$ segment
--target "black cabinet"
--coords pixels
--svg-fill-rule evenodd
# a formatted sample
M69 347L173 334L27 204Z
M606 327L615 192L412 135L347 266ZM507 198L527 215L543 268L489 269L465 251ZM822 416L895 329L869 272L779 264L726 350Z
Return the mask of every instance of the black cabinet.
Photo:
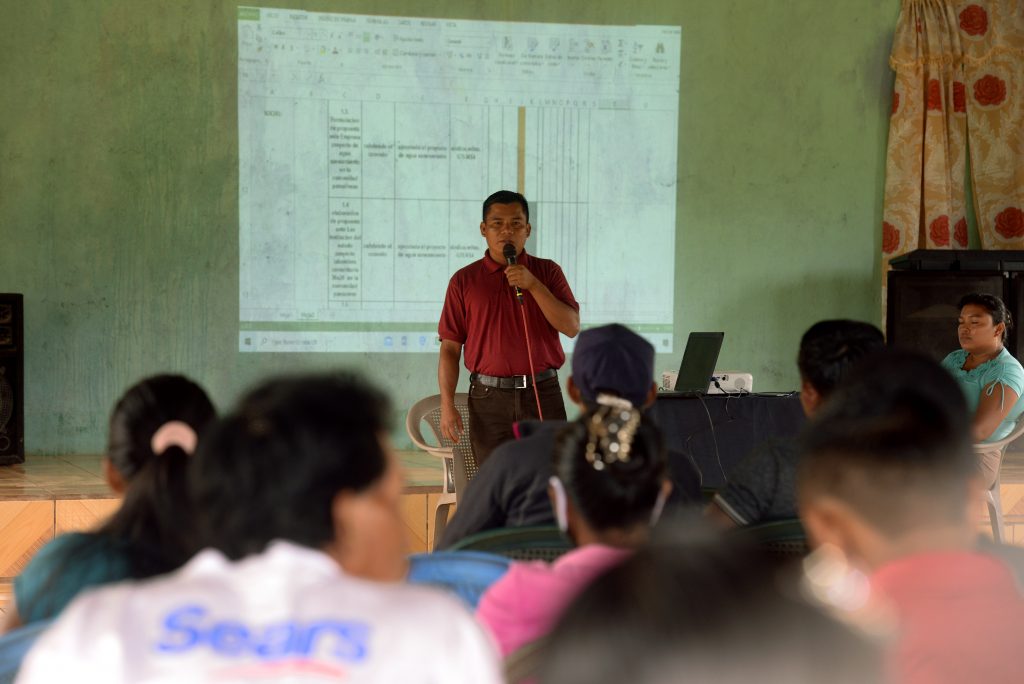
M24 415L23 398L24 394L23 305L23 298L21 294L0 294L0 465L6 465L25 462L24 441Z
M1006 347L1019 360L1022 356L1020 342L1024 339L1017 330L1024 304L1024 251L989 251L917 250L892 261L893 270L886 275L888 288L886 330L889 345L920 350L940 360L959 347L956 324L959 313L957 305L963 295L974 292L996 295L1007 305L1014 322L1007 339Z

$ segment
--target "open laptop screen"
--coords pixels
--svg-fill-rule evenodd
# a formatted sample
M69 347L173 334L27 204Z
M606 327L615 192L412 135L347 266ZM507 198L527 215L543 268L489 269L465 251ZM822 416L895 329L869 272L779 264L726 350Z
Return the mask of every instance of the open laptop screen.
M724 332L692 332L689 336L684 352L674 391L679 392L694 392L707 393L724 338Z

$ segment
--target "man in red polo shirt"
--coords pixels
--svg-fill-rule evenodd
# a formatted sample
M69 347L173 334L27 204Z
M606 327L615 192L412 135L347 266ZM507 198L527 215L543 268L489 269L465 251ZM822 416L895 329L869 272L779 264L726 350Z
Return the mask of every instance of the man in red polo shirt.
M869 620L872 631L887 630L891 636L889 662L893 684L1016 684L1024 681L1024 599L1011 569L999 557L977 550L977 517L984 487L971 446L970 417L963 394L954 378L934 360L916 353L887 350L858 365L817 413L804 432L798 480L799 512L812 544L831 547L830 557L845 556L853 572L835 572L845 564L834 560L808 575L815 594L846 609L855 608L852 618Z
M457 271L450 281L438 329L441 342L438 376L442 404L441 433L456 442L463 436L464 427L453 401L459 374L459 362L464 348L466 368L470 371L469 409L470 419L469 434L477 461L482 463L498 444L513 438L512 424L521 420L538 418L534 389L535 381L544 419L566 419L566 415L556 371L566 361L558 333L573 337L579 332L579 307L560 267L555 262L528 255L523 249L531 231L528 202L520 193L499 190L484 201L480 232L489 246L483 258ZM503 252L511 244L517 256L517 264L509 266ZM524 330L524 310L533 362L531 367ZM522 302L517 302L516 287L522 291Z

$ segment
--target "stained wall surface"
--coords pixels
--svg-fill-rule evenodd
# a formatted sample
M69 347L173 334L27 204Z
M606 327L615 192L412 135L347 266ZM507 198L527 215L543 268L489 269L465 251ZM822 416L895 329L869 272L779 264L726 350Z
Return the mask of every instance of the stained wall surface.
M202 381L223 407L259 377L299 369L354 367L392 389L397 420L416 398L436 392L436 358L418 355L238 354L238 264L236 4L196 0L163 3L115 0L81 2L4 0L0 28L0 291L24 292L26 313L26 443L29 453L100 453L110 406L123 389L144 374L181 371ZM688 331L725 329L727 336L719 367L753 372L756 390L796 389L795 348L806 326L823 317L879 318L878 255L887 122L892 76L886 64L899 0L830 3L817 0L633 0L510 1L424 0L277 0L273 5L319 11L517 21L677 25L682 27L675 297L676 348L659 355L659 369L676 367ZM637 277L662 277L637 262Z

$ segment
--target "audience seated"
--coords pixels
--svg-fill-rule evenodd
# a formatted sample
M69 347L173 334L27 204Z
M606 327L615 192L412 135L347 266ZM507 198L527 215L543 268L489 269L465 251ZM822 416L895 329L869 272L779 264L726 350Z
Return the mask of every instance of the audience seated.
M560 432L554 452L554 473L549 484L557 524L578 546L550 564L541 561L513 563L508 572L482 596L476 616L489 628L505 656L546 634L568 602L592 578L630 555L633 549L645 541L650 527L657 521L672 486L666 476L665 458L660 434L637 409L605 406L587 412Z
M1010 315L1001 299L992 295L971 293L963 297L959 304L958 336L961 349L950 353L942 362L942 366L952 373L966 396L969 411L973 417L971 432L974 442L991 442L1003 439L1011 433L1024 410L1024 402L1017 401L1024 391L1024 368L1003 346L1012 323ZM1002 454L999 448L978 455L978 466L982 473L985 486L989 488L996 482Z
M853 372L809 426L804 439L798 483L800 515L813 545L843 553L854 570L868 575L876 615L891 613L895 635L890 666L894 681L930 684L976 682L992 684L1024 681L1024 602L1010 569L995 556L973 550L977 534L971 514L979 509L983 490L971 448L971 420L964 397L953 378L935 362L913 353L888 351L876 356Z
M8 616L7 629L55 617L84 588L130 578L141 579L177 569L190 558L195 549L187 491L187 462L205 428L215 418L215 410L203 389L189 379L172 374L147 378L128 389L115 406L110 419L107 451L103 464L107 482L114 491L125 496L119 510L95 532L63 534L41 549L14 582L14 600Z
M798 451L795 439L772 439L761 445L740 462L729 474L726 486L716 493L706 511L712 522L726 528L797 517L795 479L798 462ZM801 340L797 361L801 382L800 400L805 414L810 417L823 405L849 369L866 356L883 348L885 343L881 332L874 325L850 320L825 320L817 323L807 330Z
M567 425L566 421L522 421L515 426L519 438L496 448L459 498L457 510L443 533L439 548L448 548L464 537L491 529L555 524L547 493L548 480L552 474L551 459L556 434ZM649 342L622 325L612 324L583 331L578 338L572 359L572 374L567 381L567 390L571 400L584 411L610 400L626 400L634 407L645 408L654 403L657 388L653 381L655 350ZM669 478L674 482L669 507L701 502L700 475L688 455L668 453Z
M820 684L869 684L882 681L882 661L878 647L869 639L801 599L795 571L743 544L737 539L693 531L674 533L675 541L659 540L589 584L568 608L539 653L536 669L541 684L668 684L678 682L729 684Z
M383 395L351 378L333 375L271 381L251 392L231 415L217 424L201 445L191 471L201 535L208 546L180 570L165 577L101 588L75 600L27 656L18 682L257 681L301 681L330 678L355 682L499 682L500 666L486 635L457 600L432 589L401 583L407 568L407 553L399 504L404 480L387 438L385 421L391 412Z

